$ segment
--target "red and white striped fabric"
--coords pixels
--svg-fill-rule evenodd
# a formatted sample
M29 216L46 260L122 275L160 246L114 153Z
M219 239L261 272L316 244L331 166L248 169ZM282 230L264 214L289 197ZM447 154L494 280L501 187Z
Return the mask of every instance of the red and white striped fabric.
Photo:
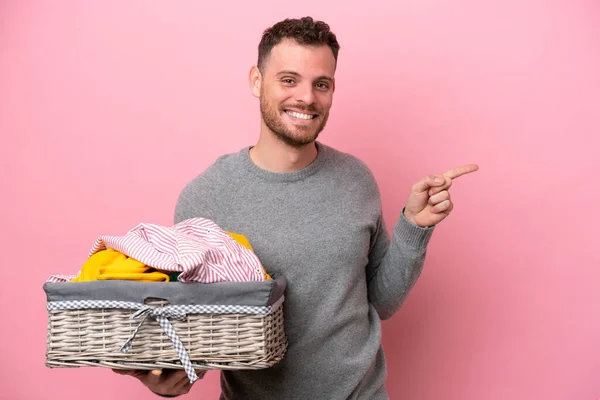
M180 282L196 282L209 283L225 281L237 282L248 281L261 281L265 279L261 263L255 253L241 245L210 219L192 218L181 222L171 227L167 227L148 223L141 223L122 236L111 236L105 235L98 237L88 256L108 248L116 250L151 267L166 271L181 272L178 278ZM75 277L66 275L52 275L47 282L65 282Z

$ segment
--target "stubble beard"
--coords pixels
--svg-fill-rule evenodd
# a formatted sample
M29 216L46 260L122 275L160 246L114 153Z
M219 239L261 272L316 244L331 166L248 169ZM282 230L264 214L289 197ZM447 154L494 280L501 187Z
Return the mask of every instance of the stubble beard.
M287 107L310 113L318 113L321 120L320 124L315 128L311 126L297 126L291 127L283 121L282 113L284 112L285 105L280 108L269 104L263 100L263 96L260 97L260 108L262 119L268 128L279 140L288 145L295 148L300 148L305 146L314 142L325 127L329 116L329 112L325 113L317 111L314 106L299 105L289 106Z

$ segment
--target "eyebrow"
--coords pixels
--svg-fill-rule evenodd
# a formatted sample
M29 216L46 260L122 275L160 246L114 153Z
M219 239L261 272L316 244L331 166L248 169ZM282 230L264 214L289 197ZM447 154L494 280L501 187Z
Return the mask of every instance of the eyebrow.
M290 70L284 70L279 72L275 75L278 77L284 75L291 75L296 77L300 77L302 76L298 73L294 71ZM316 78L316 80L325 80L330 82L334 82L333 78L326 75L322 75Z

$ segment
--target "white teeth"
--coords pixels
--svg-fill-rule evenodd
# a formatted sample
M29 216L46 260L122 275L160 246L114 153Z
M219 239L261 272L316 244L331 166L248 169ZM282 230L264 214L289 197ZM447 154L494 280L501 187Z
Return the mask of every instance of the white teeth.
M286 111L288 114L289 115L296 118L308 120L313 119L313 115L309 114L305 114L291 111Z

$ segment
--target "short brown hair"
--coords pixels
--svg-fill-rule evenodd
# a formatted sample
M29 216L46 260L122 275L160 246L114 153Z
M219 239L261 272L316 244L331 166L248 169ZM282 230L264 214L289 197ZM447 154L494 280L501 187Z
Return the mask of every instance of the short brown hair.
M311 46L324 45L331 47L336 63L340 46L335 35L330 29L329 25L322 21L314 21L312 17L304 17L299 19L285 19L268 28L264 31L260 42L258 46L258 57L257 66L262 71L266 59L274 47L284 39L291 39L300 44Z

